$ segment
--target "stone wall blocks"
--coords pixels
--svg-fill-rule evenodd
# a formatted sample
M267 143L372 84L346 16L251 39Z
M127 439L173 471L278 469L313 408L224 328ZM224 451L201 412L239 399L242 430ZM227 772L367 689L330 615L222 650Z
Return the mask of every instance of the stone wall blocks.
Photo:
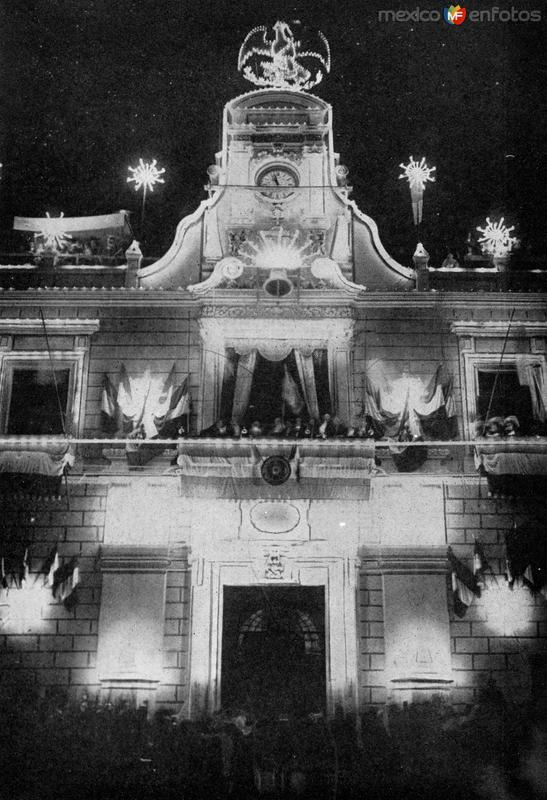
M506 658L504 654L490 654L486 655L473 655L473 670L504 670L506 667Z
M488 639L484 637L462 637L455 639L456 651L458 653L488 653Z
M473 665L473 658L472 654L463 654L453 653L451 657L452 666L453 670L471 670Z
M39 651L53 651L70 650L72 647L72 635L40 635L39 640Z
M55 666L63 668L64 667L72 668L81 667L88 667L88 661L87 652L75 652L57 652L55 655Z

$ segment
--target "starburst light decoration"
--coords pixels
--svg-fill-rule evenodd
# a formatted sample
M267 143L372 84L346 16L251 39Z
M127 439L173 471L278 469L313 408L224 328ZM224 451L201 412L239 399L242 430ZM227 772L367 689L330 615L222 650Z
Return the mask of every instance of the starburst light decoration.
M239 51L238 70L243 72L243 76L255 85L266 88L279 88L300 91L308 90L319 83L323 77L323 72L330 72L331 61L328 41L322 33L318 32L319 47L312 49L303 48L301 42L296 40L290 26L285 22L277 21L273 27L273 37L266 26L258 26L248 33ZM312 72L314 62L319 62L320 68Z
M143 190L143 195L141 213L141 225L144 224L146 199L148 190L153 191L156 183L166 183L161 176L165 173L165 168L157 169L157 160L155 159L150 162L146 162L140 157L138 167L128 167L128 170L134 174L126 178L127 183L134 182L135 191L138 191L142 186Z
M428 167L424 156L419 162L414 160L412 154L408 164L402 164L399 165L403 172L398 179L407 179L409 183L414 221L415 226L422 222L423 198L426 182L434 182L436 177L431 174L436 170L436 166Z
M137 167L128 167L128 170L134 174L126 179L128 183L135 182L135 192L144 186L144 194L148 190L153 191L155 183L165 183L164 179L160 176L165 173L165 168L157 169L157 160L155 159L150 162L146 162L141 158Z
M62 211L59 217L55 218L51 217L48 211L45 218L43 228L38 234L43 240L45 246L57 250L61 250L72 238L69 234L64 231L64 223L62 222L64 215Z
M297 270L304 266L307 258L307 251L313 244L311 240L300 246L296 243L300 234L298 230L292 232L286 231L281 227L270 231L259 231L260 241L256 243L252 241L247 241L242 249L241 256L253 266L257 268L270 271L282 269L287 270Z
M515 226L509 227L505 226L503 217L498 221L492 222L487 216L485 228L477 226L476 230L483 234L478 240L483 253L497 257L502 257L507 255L511 252L518 240L510 235Z

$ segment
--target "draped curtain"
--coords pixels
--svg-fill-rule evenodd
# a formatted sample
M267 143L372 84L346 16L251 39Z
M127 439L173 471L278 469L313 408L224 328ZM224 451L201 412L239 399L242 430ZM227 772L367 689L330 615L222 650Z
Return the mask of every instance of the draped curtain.
M523 386L527 386L530 391L533 415L536 420L543 423L547 420L547 393L544 380L542 365L539 363L531 364L529 358L524 358L516 356L516 364L519 383Z
M313 354L305 354L295 348L294 353L295 359L304 399L308 415L310 419L319 419L319 412L314 367L314 359Z
M248 407L252 384L257 355L257 350L253 349L247 353L240 355L237 368L232 411L232 418L239 424L241 424Z

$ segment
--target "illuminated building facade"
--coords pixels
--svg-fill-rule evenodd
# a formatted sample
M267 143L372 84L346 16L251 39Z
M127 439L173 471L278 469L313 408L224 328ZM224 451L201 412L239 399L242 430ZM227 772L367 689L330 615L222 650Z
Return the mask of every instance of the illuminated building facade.
M276 708L280 714L351 710L441 694L458 706L471 701L488 677L514 697L545 691L547 602L541 589L542 544L535 529L544 512L547 326L544 294L498 291L508 281L499 264L485 273L431 270L423 247L416 252L413 269L397 263L383 249L375 223L352 202L347 170L333 149L332 107L308 91L309 73L297 60L294 75L274 52L268 83L225 104L222 147L208 171L208 199L180 223L172 247L159 261L143 267L138 245L130 246L124 267L92 269L75 265L49 271L2 269L6 290L0 294L0 401L4 576L0 631L2 670L25 670L48 690L120 692L193 718L222 707ZM479 418L518 416L521 436L471 446ZM293 432L281 437L249 436L255 415L265 428L291 419ZM168 417L184 421L153 444L134 435L157 436ZM314 432L295 434L295 417L318 420ZM328 412L340 428L321 437L319 423ZM214 435L219 418L230 419L232 436ZM370 437L353 435L368 422L382 424ZM250 66L252 39L240 55L241 68ZM259 391L269 375L277 376L266 396ZM467 292L472 281L481 281L482 293Z

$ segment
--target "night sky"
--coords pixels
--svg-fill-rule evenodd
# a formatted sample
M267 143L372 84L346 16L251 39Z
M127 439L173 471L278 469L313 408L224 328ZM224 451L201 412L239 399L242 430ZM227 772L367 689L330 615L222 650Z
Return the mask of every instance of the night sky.
M414 241L408 183L398 180L400 162L423 155L437 167L438 180L426 189L422 238L433 255L442 258L447 246L462 254L466 234L487 217L502 215L516 227L524 248L542 256L547 253L545 127L546 98L545 23L464 23L460 28L444 23L378 22L378 9L440 9L442 4L379 0L267 3L262 0L183 2L179 0L12 0L2 5L2 116L0 124L3 251L19 240L8 234L14 216L64 212L66 216L106 213L123 208L133 209L138 224L139 197L126 182L127 166L154 156L166 170L166 183L152 194L147 207L148 249L159 255L171 244L177 222L203 199L206 170L219 146L223 103L253 87L237 73L237 53L244 36L254 25L299 20L294 32L321 29L331 44L333 71L314 91L333 105L336 150L349 168L354 200L378 223L383 243L397 259L408 260ZM547 20L546 3L533 0L517 8L541 8ZM473 7L490 8L489 2Z

